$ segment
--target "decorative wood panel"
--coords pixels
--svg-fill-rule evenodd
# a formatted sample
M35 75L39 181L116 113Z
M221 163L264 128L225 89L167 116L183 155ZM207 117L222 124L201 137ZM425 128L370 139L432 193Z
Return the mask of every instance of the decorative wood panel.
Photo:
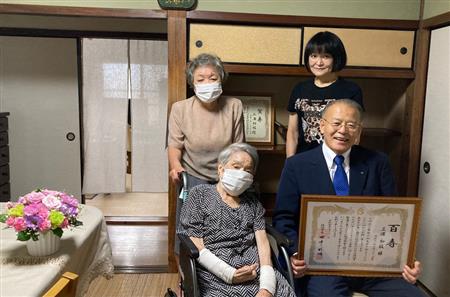
M300 51L301 29L293 27L276 27L254 26L230 25L206 24L190 24L189 57L190 59L203 52L213 53L217 55L225 62L239 63L270 64L299 65L300 61Z
M348 58L347 65L352 66L385 67L402 68L411 68L412 64L414 41L414 31L377 30L369 29L353 29L331 28L324 28L306 27L304 30L303 44L305 45L317 32L324 31L329 31L338 35L343 42L346 49Z

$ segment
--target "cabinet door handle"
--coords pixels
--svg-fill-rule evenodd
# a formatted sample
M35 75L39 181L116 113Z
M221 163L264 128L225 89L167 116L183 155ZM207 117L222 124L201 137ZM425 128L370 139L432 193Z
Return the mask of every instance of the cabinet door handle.
M72 132L70 132L66 134L66 139L69 141L73 141L75 138L75 134Z
M430 163L426 161L425 163L424 161L423 168L424 172L427 174L430 172L431 168L431 167Z

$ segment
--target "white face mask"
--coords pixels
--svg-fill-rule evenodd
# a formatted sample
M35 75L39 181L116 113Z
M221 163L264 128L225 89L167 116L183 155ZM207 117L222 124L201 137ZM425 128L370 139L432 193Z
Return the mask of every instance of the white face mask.
M222 93L222 87L220 82L213 82L215 83L199 84L195 84L194 86L194 90L197 97L202 101L206 103L210 103L215 101Z
M226 192L230 195L235 197L241 194L250 187L253 182L253 175L243 170L233 169L225 169L223 175L221 179L221 183Z

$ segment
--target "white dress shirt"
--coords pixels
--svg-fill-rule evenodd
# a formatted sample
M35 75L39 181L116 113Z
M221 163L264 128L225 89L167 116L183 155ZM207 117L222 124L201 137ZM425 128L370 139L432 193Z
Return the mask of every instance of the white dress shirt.
M323 153L330 175L331 180L333 181L333 180L337 165L334 163L334 159L337 154L328 147L325 142L323 142L322 149ZM349 183L350 179L350 163L349 156L351 151L351 147L349 150L342 154L343 157L344 155L344 162L343 166Z

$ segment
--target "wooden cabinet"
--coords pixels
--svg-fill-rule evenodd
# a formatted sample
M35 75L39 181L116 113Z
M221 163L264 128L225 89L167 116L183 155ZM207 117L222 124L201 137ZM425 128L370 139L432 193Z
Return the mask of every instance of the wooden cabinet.
M332 31L342 39L348 54L348 67L341 72L341 76L356 81L363 90L366 112L365 129L362 136L361 144L372 149L382 151L389 155L399 186L401 194L406 194L406 181L402 173L403 153L407 148L405 141L409 135L408 117L405 111L411 99L408 93L408 89L414 77L412 66L414 47L415 30L404 28L397 30L386 30L381 24L376 28L343 28L345 24L325 27L315 27L300 23L295 26L282 27L257 25L235 24L236 18L229 24L225 18L219 25L216 19L214 23L190 23L188 46L190 59L202 52L213 52L219 55L225 63L230 76L224 88L227 92L235 94L247 92L267 92L273 94L273 100L276 107L276 120L287 126L287 113L286 109L290 93L295 84L311 75L302 64L301 57L308 40L319 31ZM261 192L267 197L267 208L274 206L269 202L276 194L278 181L285 159L284 141L278 136L274 147L259 149L261 161L256 180L259 184ZM293 57L295 51L298 55L292 60L284 60L286 56ZM296 37L303 30L301 43ZM284 55L279 52L290 53Z
M10 200L10 182L9 159L9 150L8 127L8 120L9 112L0 112L0 202L5 202Z
M275 119L287 126L288 115L286 108L290 93L295 84L311 75L302 64L301 58L306 41L318 30L327 30L336 32L343 40L349 57L348 66L340 73L341 77L357 81L363 89L368 128L360 141L371 148L385 151L395 163L394 167L401 195L415 195L417 183L415 178L416 166L420 153L417 148L420 143L420 99L423 86L415 80L421 81L423 74L414 67L415 56L423 57L426 40L418 46L416 32L419 26L419 21L333 18L300 16L268 15L191 11L183 15L179 13L170 13L168 22L169 53L171 37L177 40L177 46L172 45L172 54L179 58L169 61L169 67L172 71L174 80L169 87L173 92L186 93L185 77L179 74L185 72L185 65L179 62L185 58L189 59L202 52L212 52L221 57L230 76L223 89L230 94L271 92L276 108ZM276 195L278 181L285 159L283 142L278 136L275 145L259 151L261 161L256 180L260 184L261 198L269 216L272 212ZM169 219L169 264L172 272L176 267L173 252L174 223ZM176 196L175 190L172 186L169 190L169 214L174 216ZM179 96L171 98L171 103L185 97Z
M412 67L414 41L415 31L409 31L390 30L370 29L357 29L310 27L304 27L303 43L305 46L312 36L321 31L329 31L335 33L344 43L348 57L347 66L370 67L381 67L408 68ZM304 61L301 62L304 66Z
M298 65L300 61L301 28L297 27L287 27L250 26L236 25L212 24L199 24L195 23L190 25L189 40L189 59L193 58L197 55L204 52L213 53L219 56L224 62L237 63L271 64L294 65Z

